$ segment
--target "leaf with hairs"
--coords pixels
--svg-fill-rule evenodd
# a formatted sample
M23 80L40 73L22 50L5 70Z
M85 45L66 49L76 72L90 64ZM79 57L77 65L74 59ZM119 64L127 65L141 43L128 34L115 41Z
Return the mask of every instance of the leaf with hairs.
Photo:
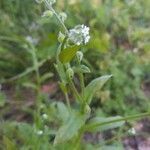
M95 79L88 84L84 90L84 99L89 105L95 93L100 90L103 86L110 78L111 77L113 76L111 75L106 75Z

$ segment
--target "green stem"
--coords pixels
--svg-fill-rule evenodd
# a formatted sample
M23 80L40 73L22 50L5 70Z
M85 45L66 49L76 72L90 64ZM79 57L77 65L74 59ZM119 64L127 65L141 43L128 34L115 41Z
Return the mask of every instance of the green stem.
M82 73L80 73L79 76L81 84L81 88L82 98L84 95L84 90L85 86L84 81L84 77Z
M110 121L102 122L103 123L98 123L90 125L85 126L85 128L83 130L87 131L85 130L91 130L89 129L94 128L98 126L102 126L113 123L123 121L136 120L136 119L148 116L150 116L150 112L145 112L147 113L143 113L135 115L129 116L114 120Z
M16 42L20 42L20 40L19 39L15 37L16 38L4 36L0 36L0 40L9 41Z
M59 61L59 55L61 51L61 48L62 44L60 44L57 50L56 55L56 62L57 64L62 62Z
M59 60L59 54L61 50L61 48L63 44L60 44L57 50L56 57L56 62L57 64L61 63ZM69 97L68 94L69 93L67 93L63 91L63 92L65 96L66 102L69 109L70 110L71 110ZM63 82L63 79L62 79L60 74L59 71L57 71L59 75L61 82ZM66 85L65 88L67 89Z
M76 99L80 102L82 102L82 99L77 90L72 80L69 81L70 87L71 88L73 93L74 93Z
M81 139L83 134L82 133L81 131L75 139L74 145L75 145L73 150L78 150L79 148Z
M64 0L64 9L66 10L68 6L68 0Z
M32 52L31 51L33 61L33 65L36 73L37 83L38 88L40 89L40 76L39 69L38 58L37 57L35 47L34 49L33 45L30 44L30 45Z
M35 72L35 67L34 66L32 67L27 68L24 72L13 77L8 79L4 79L4 80L0 82L1 84L4 83L10 82L21 78L33 72L34 70ZM45 59L38 63L38 68L42 66L49 58Z
M81 93L83 99L84 96L84 92L85 86L83 73L80 72L78 73L81 86ZM77 62L80 67L81 64L78 60Z
M67 105L70 111L71 111L70 101L69 98L68 93L65 93L65 97Z
M56 17L57 19L60 23L64 29L65 32L67 36L68 34L68 30L65 25L64 23L56 12L53 8L49 3L47 0L45 0L46 5L49 10L51 10Z
M40 104L41 106L40 91L41 86L40 77L39 68L37 54L36 56L36 51L33 45L31 44L30 43L32 57L33 61L33 65L36 73L37 87L37 98L36 107L37 111L36 109L37 113L36 111L34 118L35 116L35 120L37 127L40 123Z

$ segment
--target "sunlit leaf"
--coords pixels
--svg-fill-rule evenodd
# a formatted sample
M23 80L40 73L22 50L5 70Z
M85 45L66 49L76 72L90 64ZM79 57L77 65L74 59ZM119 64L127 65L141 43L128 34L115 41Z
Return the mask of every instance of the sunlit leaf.
M88 84L84 91L84 98L87 103L90 103L93 97L97 90L98 92L108 80L111 76L112 75L106 75L95 79Z
M69 47L65 49L60 52L59 58L62 63L67 63L71 61L75 55L78 50L79 50L79 46L71 46L73 47Z

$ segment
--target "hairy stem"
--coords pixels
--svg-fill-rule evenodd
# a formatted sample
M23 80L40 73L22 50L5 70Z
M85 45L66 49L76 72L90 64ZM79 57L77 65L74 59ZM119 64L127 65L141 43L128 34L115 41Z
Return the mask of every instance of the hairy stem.
M75 86L72 80L69 81L70 87L72 91L75 96L76 99L80 102L82 102L82 99Z
M57 19L60 23L64 30L66 34L67 36L68 34L68 29L66 27L64 23L56 12L53 8L49 3L47 0L45 0L45 3L48 9L51 10L56 17Z
M30 44L31 50L31 54L32 56L34 69L36 73L37 87L37 96L36 109L37 109L34 118L35 116L35 120L37 127L40 123L40 107L41 103L40 92L41 85L40 78L39 68L37 55L36 54L36 50L32 44Z
M69 98L68 93L65 93L65 97L67 105L69 109L70 111L71 109L70 102Z
M82 72L80 72L78 73L81 86L81 91L82 99L84 97L84 93L85 85L84 80L84 76ZM81 63L78 61L77 62L80 67L80 65Z
M56 63L59 64L60 63L61 65L61 62L59 60L59 54L61 50L61 48L63 44L60 44L57 50L56 57ZM69 109L70 110L71 110L69 97L67 92L64 92L63 90L63 92L65 96L66 102ZM59 75L61 82L63 82L63 79L62 79L59 71L57 71ZM67 88L66 85L65 88ZM61 66L63 66L62 64ZM62 69L63 69L63 68L62 67Z

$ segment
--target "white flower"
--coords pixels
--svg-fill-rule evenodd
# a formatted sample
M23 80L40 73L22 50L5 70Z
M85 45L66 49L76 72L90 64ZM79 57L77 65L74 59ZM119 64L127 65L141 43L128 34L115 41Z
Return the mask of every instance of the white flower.
M38 135L42 135L44 133L42 132L44 131L41 130L37 131L37 133Z
M44 114L42 115L43 119L47 120L48 119L48 115L46 114Z
M28 27L31 32L34 31L39 30L39 26L40 28L39 24L34 23L36 22L32 22Z
M128 130L129 133L133 135L137 134L136 133L136 130L134 128L130 128L132 129Z
M85 43L88 43L90 39L90 36L86 36L85 39Z
M69 40L75 44L78 45L84 44L88 43L90 39L89 30L90 30L89 27L88 27L84 25L78 25L76 26L75 27L75 28L69 30Z
M27 36L26 39L28 42L34 45L37 45L39 41L39 39L31 37L32 36Z

